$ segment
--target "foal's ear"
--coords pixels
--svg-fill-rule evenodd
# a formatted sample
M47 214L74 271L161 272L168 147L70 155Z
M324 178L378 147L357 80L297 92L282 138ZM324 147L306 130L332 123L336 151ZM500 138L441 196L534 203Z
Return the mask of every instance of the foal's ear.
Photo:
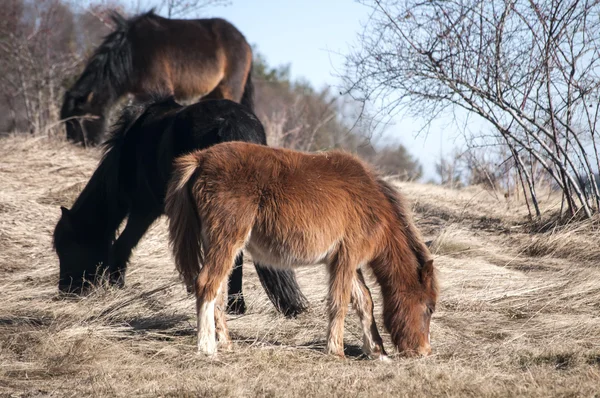
M429 285L433 281L434 275L433 259L428 259L423 265L420 271L420 275L422 283L425 285Z

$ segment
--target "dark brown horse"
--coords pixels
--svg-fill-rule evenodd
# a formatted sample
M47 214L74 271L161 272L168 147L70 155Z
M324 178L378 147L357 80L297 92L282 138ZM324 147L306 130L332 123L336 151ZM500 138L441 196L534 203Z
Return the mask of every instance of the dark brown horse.
M407 355L430 354L429 325L437 300L437 284L430 252L413 224L410 214L399 193L356 158L344 152L304 153L237 142L224 143L180 157L176 160L165 203L165 213L169 218L169 230L177 267L189 288L196 290L199 352L216 354L216 338L227 346L230 341L221 305L214 305L225 298L227 276L233 268L236 256L245 248L259 264L284 269L300 265L325 264L329 273L329 321L327 352L343 357L343 326L348 304L352 302L361 321L364 338L364 353L385 360L386 355L373 315L373 302L360 268L367 267L372 270L382 290L385 324L397 349Z
M158 92L173 96L178 100L196 100L200 97L214 99L228 99L242 104L252 109L252 83L250 78L252 62L252 51L244 36L230 23L222 19L174 20L159 17L151 11L127 20L115 12L112 16L116 28L95 51L78 80L66 93L61 111L61 119L66 120L67 139L92 146L101 142L105 128L107 115L111 107L118 99L127 94L133 94L137 100L146 101L150 93Z

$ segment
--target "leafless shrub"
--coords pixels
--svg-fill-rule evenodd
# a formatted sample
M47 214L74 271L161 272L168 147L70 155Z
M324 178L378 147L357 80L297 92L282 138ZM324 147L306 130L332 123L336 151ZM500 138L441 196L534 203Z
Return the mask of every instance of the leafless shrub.
M40 133L51 127L58 119L58 100L61 94L61 81L76 67L78 60L72 57L74 24L72 11L59 0L51 0L33 3L20 0L11 0L1 11L0 22L0 67L3 71L0 81L0 93L9 112L6 129L13 130L23 128L32 133Z
M568 212L573 215L580 210L589 218L600 208L600 193L593 173L600 168L597 122L600 111L600 1L558 0L550 2L515 0L434 0L423 2L416 0L376 0L364 2L372 7L372 14L358 49L347 57L348 68L347 81L350 93L363 101L387 97L387 109L404 109L429 121L448 110L462 109L488 122L509 150L524 192L531 200L536 217L540 212L532 168L539 165L562 191ZM583 180L591 181L591 190L583 190Z
M6 110L0 119L0 131L27 131L33 134L53 134L60 130L59 111L64 89L75 77L87 52L96 41L108 30L98 18L105 9L92 3L83 14L76 14L69 4L63 0L47 0L34 2L26 0L10 0L0 10L0 68L3 72L0 78L0 109Z
M256 113L264 124L270 145L310 151L339 148L354 152L380 169L384 174L393 175L405 180L419 179L423 171L420 165L410 154L404 146L385 143L378 145L372 141L370 126L364 123L366 119L357 119L362 110L357 108L357 103L347 97L333 95L329 89L316 90L306 81L293 82L289 74L289 65L276 68L269 67L263 57L257 52L254 63L254 80L256 87Z

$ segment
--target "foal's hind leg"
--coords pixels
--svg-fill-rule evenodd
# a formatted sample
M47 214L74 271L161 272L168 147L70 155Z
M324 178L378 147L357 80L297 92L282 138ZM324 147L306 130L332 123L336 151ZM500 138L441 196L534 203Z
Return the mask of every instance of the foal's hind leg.
M383 342L377 328L373 313L374 306L372 297L364 279L361 269L357 269L357 276L353 279L351 299L353 306L357 312L363 329L363 352L367 355L373 358L377 358L383 360L388 359L383 346Z
M220 325L220 337L227 339L224 334L227 330L224 314L220 315L215 312L215 306L219 295L223 294L222 290L226 286L227 278L233 266L236 255L242 250L245 238L248 234L248 230L237 239L217 237L218 241L206 242L204 264L196 280L197 315L198 325L198 351L212 356L217 353L215 316L216 314Z
M225 279L220 288L219 293L217 297L215 308L215 312L216 336L218 342L220 346L224 347L226 350L230 350L232 345L231 340L226 322L226 306L228 294L227 289L227 279Z
M355 273L356 266L349 261L342 253L338 253L335 259L329 265L330 280L328 304L329 314L329 326L327 340L327 353L339 356L344 358L343 332L344 334L344 322L351 296L352 287L352 283Z

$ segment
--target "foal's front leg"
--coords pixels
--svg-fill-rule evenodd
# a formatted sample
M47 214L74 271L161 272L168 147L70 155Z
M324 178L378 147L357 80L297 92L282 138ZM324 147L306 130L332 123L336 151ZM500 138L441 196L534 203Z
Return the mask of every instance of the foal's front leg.
M361 269L358 269L352 283L352 290L351 301L359 317L363 331L363 352L371 358L382 360L389 360L383 346L383 342L377 328L373 312L374 306L371 294L367 286Z
M344 322L351 296L352 284L356 267L353 267L347 260L341 259L342 255L338 254L337 258L329 265L329 270L330 278L328 303L329 313L329 325L326 352L344 358L344 346L343 342L344 328Z

